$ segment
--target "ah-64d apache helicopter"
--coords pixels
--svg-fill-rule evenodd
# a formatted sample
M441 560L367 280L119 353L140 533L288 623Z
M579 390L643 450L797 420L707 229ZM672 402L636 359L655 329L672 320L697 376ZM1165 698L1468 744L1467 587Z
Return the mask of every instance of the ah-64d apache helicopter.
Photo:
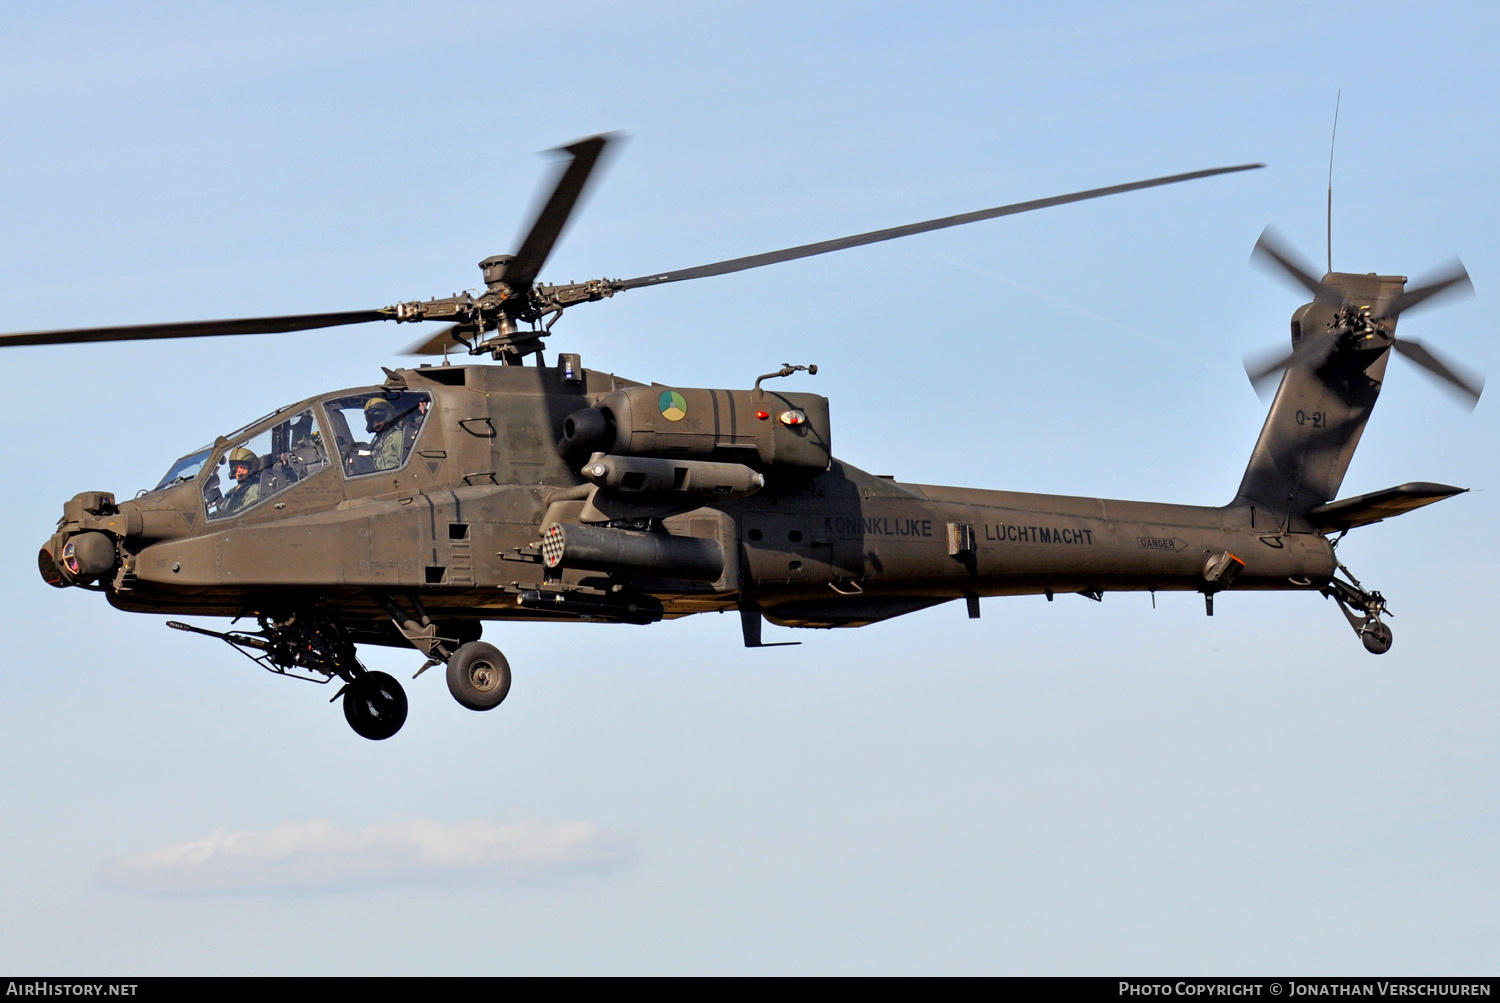
M1034 209L1256 167L1226 167L1058 196L635 279L544 286L535 280L608 141L597 136L565 148L571 156L517 254L483 260L484 291L364 311L20 334L0 338L6 346L295 331L377 321L449 323L412 351L445 355L460 348L504 363L388 369L381 385L335 392L287 406L175 461L156 487L124 502L104 490L76 494L38 558L48 584L97 590L122 611L257 619L258 629L218 632L171 621L168 626L223 639L274 673L342 683L345 717L360 736L384 740L403 726L408 700L396 679L360 665L356 644L409 645L445 670L453 697L475 711L494 708L508 695L512 672L502 652L479 639L483 621L517 619L645 623L713 610L739 610L746 646L761 646L762 618L790 627L857 627L962 598L975 617L983 596L1147 590L1202 592L1209 607L1223 589L1302 590L1334 598L1370 652L1390 647L1384 599L1341 570L1330 537L1459 492L1460 488L1415 483L1332 502L1378 394L1392 347L1476 399L1480 389L1415 342L1393 338L1399 313L1468 279L1461 270L1409 291L1402 277L1332 273L1319 280L1264 238L1257 247L1314 295L1292 318L1293 351L1251 373L1256 380L1285 372L1240 487L1229 505L1213 508L908 484L868 474L832 456L829 401L819 395L768 388L765 381L815 367L786 365L743 390L659 386L583 368L575 354L544 361L543 339L564 309L640 287L705 277Z

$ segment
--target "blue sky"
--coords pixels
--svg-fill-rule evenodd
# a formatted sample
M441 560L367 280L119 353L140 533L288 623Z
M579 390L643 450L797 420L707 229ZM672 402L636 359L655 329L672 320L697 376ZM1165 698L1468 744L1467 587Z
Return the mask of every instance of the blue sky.
M352 736L326 690L267 677L225 647L38 581L34 555L71 494L100 487L128 497L187 450L280 404L377 378L415 333L375 328L171 344L12 350L0 613L12 641L0 710L7 813L0 831L0 967L70 973L983 972L1484 972L1497 966L1497 686L1486 620L1495 603L1494 401L1466 414L1412 367L1396 361L1343 493L1432 479L1474 492L1349 536L1339 554L1395 610L1393 651L1367 656L1330 603L1311 595L1225 595L1209 620L1196 596L988 600L979 622L948 606L858 631L777 633L803 646L746 652L730 616L637 627L500 625L487 632L517 670L511 698L488 716L459 709L435 672L407 685L413 713L400 737L377 745ZM1344 89L1335 176L1334 267L1418 275L1460 255L1480 295L1402 319L1402 329L1491 376L1500 371L1487 312L1500 262L1494 217L1497 14L1482 5L1062 4L1032 11L985 4L504 4L215 6L62 4L4 13L0 67L0 327L10 330L365 308L478 285L478 259L512 249L548 167L541 151L604 129L629 135L546 268L545 278L626 277L1045 195L1223 164L1266 161L1267 170L1086 203L701 282L634 291L569 313L552 340L593 367L676 385L739 386L787 361L821 366L798 385L831 397L836 453L856 466L921 482L1214 504L1231 497L1264 415L1239 358L1284 340L1298 293L1246 262L1267 223L1320 263L1333 95ZM366 661L406 680L421 659L381 649Z

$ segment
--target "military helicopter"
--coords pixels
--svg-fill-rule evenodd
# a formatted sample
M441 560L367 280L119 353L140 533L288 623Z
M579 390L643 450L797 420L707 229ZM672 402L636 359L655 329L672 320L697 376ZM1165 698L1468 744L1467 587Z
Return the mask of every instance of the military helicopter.
M361 665L358 644L412 647L426 659L415 675L442 664L454 699L473 711L496 708L511 689L512 669L500 650L479 638L485 621L529 619L643 624L708 611L739 611L745 646L763 648L762 623L811 628L858 627L959 599L978 618L980 597L1175 590L1202 593L1210 616L1216 594L1231 589L1308 591L1333 598L1368 651L1382 653L1392 644L1384 597L1360 584L1334 556L1345 532L1453 495L1464 489L1420 482L1333 501L1381 387L1391 349L1403 354L1473 401L1483 386L1415 341L1394 338L1397 317L1436 295L1469 284L1461 269L1409 290L1404 277L1329 272L1317 279L1267 233L1256 249L1313 295L1291 318L1292 350L1251 368L1258 384L1283 374L1268 417L1233 501L1215 508L911 484L869 474L833 456L828 399L766 383L817 367L786 364L743 389L659 386L585 368L576 353L545 360L544 340L564 310L639 288L713 276L992 218L1260 167L1255 163L1198 171L1029 201L638 278L552 285L536 281L611 137L595 136L570 145L551 192L516 253L483 260L483 291L347 312L0 335L0 347L298 331L379 321L447 323L410 350L443 362L389 370L378 385L340 390L286 406L177 459L153 488L128 501L102 490L75 495L37 559L48 585L96 590L121 611L255 620L256 628L217 631L172 620L167 626L223 640L272 673L325 683L339 679L346 721L365 739L389 739L407 719L407 696L395 678ZM451 365L457 351L501 363Z

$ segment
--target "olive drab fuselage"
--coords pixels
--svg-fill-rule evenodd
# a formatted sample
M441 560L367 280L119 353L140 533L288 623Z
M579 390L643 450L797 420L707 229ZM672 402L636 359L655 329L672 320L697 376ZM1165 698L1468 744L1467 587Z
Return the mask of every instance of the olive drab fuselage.
M985 596L1130 590L1315 589L1326 584L1336 567L1327 538L1247 502L1214 508L918 485L872 475L832 457L828 401L815 395L774 390L718 391L639 384L569 363L561 367L445 366L399 370L381 387L339 392L286 408L234 439L217 440L195 475L117 505L101 492L75 498L49 548L54 556L73 537L102 535L116 544L115 567L98 576L111 604L130 611L234 617L315 609L366 642L404 644L376 596L417 595L433 617L446 622L523 618L642 622L711 610L748 609L790 626L858 626L955 599ZM396 467L356 466L353 415L377 393L423 413ZM230 449L263 444L266 469L285 471L253 506L220 512L211 480Z
M1363 586L1334 558L1335 535L1453 496L1464 489L1419 481L1335 501L1382 385L1390 352L1402 354L1475 403L1483 383L1394 331L1402 311L1472 283L1461 266L1410 290L1401 276L1310 271L1266 232L1255 249L1314 298L1293 315L1291 351L1247 371L1253 384L1280 375L1281 383L1236 495L1220 508L908 484L866 472L834 458L830 403L819 395L761 385L817 367L786 364L742 390L648 385L585 369L575 354L543 366L544 342L565 310L634 290L726 274L1033 210L1260 168L1250 163L1111 185L630 278L547 284L539 274L612 137L600 134L568 145L549 193L515 253L482 259L483 290L352 311L0 334L0 348L301 331L382 322L443 324L407 350L415 354L488 356L502 365L427 366L390 371L382 385L331 393L281 409L176 460L156 487L126 502L100 490L74 496L37 561L47 584L101 590L115 607L137 612L246 618L257 625L219 631L170 620L166 626L223 640L273 673L342 684L343 712L355 732L374 741L394 736L407 716L406 695L397 681L358 662L358 643L410 646L445 671L450 694L469 710L494 710L510 691L511 669L501 650L479 638L484 621L527 619L644 623L713 610L738 609L745 646L762 647L763 620L794 627L861 626L960 598L977 618L982 596L1168 590L1201 592L1208 615L1224 590L1304 590L1331 597L1367 650L1380 655L1392 646L1384 596Z

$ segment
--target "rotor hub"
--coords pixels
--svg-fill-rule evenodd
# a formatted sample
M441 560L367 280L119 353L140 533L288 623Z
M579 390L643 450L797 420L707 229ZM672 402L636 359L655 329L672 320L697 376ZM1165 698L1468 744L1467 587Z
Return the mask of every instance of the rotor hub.
M1352 347L1372 347L1373 342L1379 341L1382 348L1389 344L1392 339L1386 328L1373 317L1370 306L1353 307L1344 305L1334 316L1329 325L1329 330L1342 338L1344 343Z
M506 272L516 256L509 254L501 254L488 257L479 263L485 284L492 287L503 282Z

